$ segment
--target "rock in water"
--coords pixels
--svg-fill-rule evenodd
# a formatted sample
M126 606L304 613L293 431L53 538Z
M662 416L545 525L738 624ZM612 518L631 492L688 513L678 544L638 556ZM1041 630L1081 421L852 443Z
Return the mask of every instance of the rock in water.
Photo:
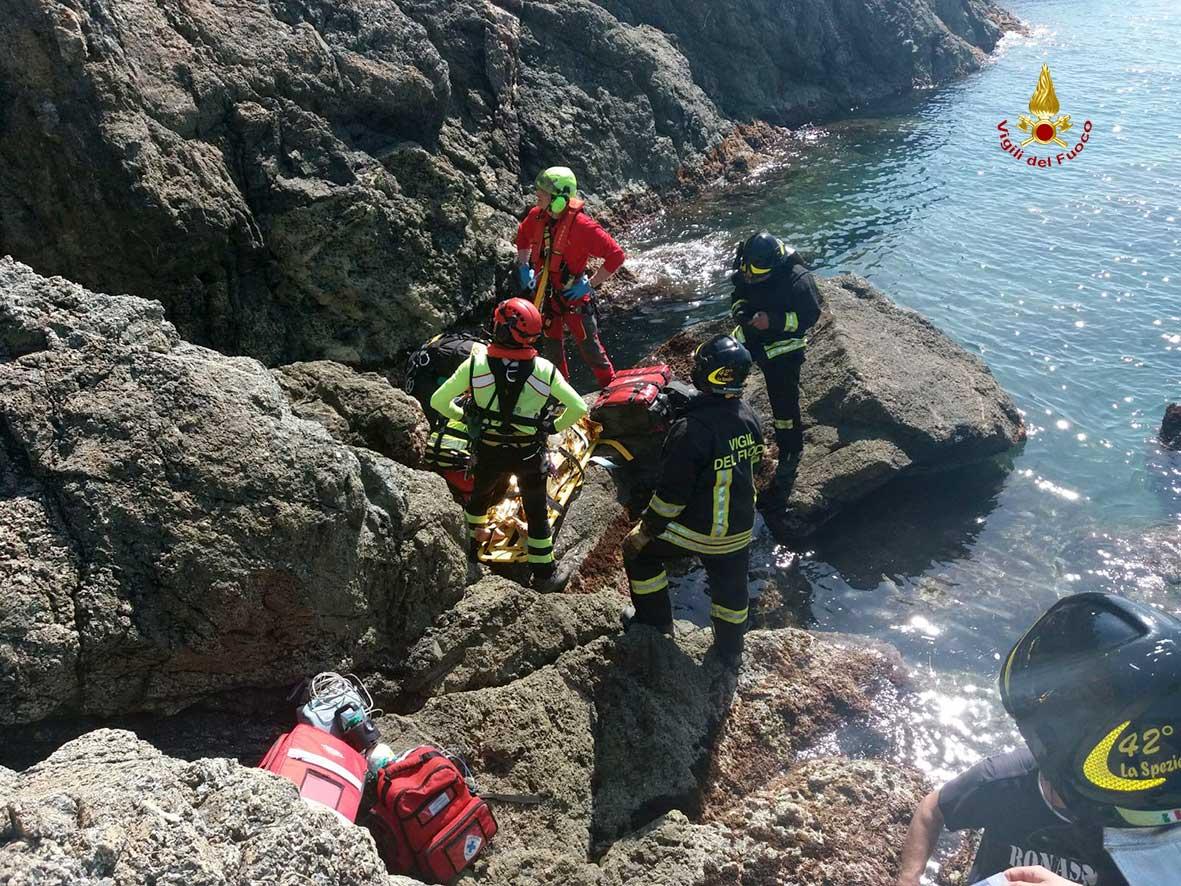
M253 359L228 357L183 342L155 302L96 294L58 278L45 279L10 258L0 259L0 573L6 591L0 619L0 724L26 722L60 714L176 710L211 692L242 686L277 686L330 665L365 665L366 657L402 650L462 594L466 571L460 517L439 477L405 468L366 449L342 446L318 425L295 416L273 375Z
M1159 436L1165 446L1172 449L1181 450L1181 404L1175 403L1167 406L1162 422Z
M805 535L898 476L956 468L1006 453L1026 438L1021 415L980 358L970 354L916 312L901 308L863 279L851 274L818 280L824 307L822 318L812 332L802 375L802 401L806 444L790 502L789 523L794 534ZM732 324L709 323L689 329L655 352L684 371L695 343L720 331L729 331ZM767 440L773 439L770 405L761 375L756 369L748 385L747 399L765 420Z
M5 882L43 886L122 883L183 883L189 886L276 884L292 882L292 871L308 882L363 886L421 886L417 880L389 875L367 830L342 822L333 812L301 802L293 783L227 759L205 759L187 763L167 757L129 731L99 730L67 743L39 765L0 781L0 806L7 809L0 827L0 877Z
M484 0L368 0L343 12L335 0L237 5L111 0L72 4L49 0L11 0L0 19L0 92L5 98L0 131L0 239L5 249L43 273L64 275L93 288L157 298L188 340L275 363L324 358L351 363L385 361L496 294L496 268L509 260L511 235L536 171L563 160L576 168L585 189L604 195L638 182L671 188L682 168L722 141L733 118L814 119L815 115L973 70L998 33L985 0L912 0L904 4L853 4L827 0L702 3L644 2L489 3Z

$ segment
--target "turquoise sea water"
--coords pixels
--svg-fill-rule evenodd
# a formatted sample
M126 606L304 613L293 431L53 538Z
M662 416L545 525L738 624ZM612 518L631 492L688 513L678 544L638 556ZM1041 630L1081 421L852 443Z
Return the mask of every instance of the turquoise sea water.
M986 469L893 491L891 521L852 515L823 536L801 562L811 592L799 604L813 627L875 636L894 643L917 673L922 711L904 741L937 778L1014 737L992 702L997 660L1039 612L1064 592L1115 589L1179 611L1181 594L1153 575L1142 533L1181 522L1181 456L1161 452L1154 440L1166 402L1181 399L1181 10L1174 0L1019 0L1006 4L1033 28L1029 36L1009 36L985 70L960 82L802 134L794 161L692 207L670 212L632 236L630 266L645 280L664 280L680 293L607 328L608 344L624 364L688 321L723 315L727 293L724 270L737 240L764 226L791 241L822 272L857 271L903 304L919 310L986 362L1026 416L1031 437L1008 471ZM1044 62L1050 65L1060 103L1075 125L1063 137L1073 148L1087 119L1094 125L1085 150L1062 165L1034 169L1001 151L997 124L1006 118L1014 135ZM788 559L765 539L757 556L772 581ZM1062 151L1030 146L1025 155L1050 156Z

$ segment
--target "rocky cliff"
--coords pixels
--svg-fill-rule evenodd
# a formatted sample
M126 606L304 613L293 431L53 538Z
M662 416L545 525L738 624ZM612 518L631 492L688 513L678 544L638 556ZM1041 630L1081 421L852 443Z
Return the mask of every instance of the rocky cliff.
M541 167L568 160L590 192L602 195L645 184L666 188L730 131L734 119L798 120L973 70L1000 34L996 9L984 0L930 0L861 4L819 0L676 4L578 0L391 0L211 3L206 0L4 0L0 29L0 252L94 288L158 299L185 338L271 363L326 357L349 363L381 363L494 294L497 268L532 175Z

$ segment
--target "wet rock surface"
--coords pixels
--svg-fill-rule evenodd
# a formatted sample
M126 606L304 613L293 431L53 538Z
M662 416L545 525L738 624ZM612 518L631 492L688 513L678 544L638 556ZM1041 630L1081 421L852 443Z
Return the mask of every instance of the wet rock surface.
M1162 422L1159 435L1161 442L1168 448L1181 451L1181 404L1175 403L1167 406Z
M1007 452L1026 438L1022 417L982 361L959 346L918 313L901 308L859 276L843 275L819 280L824 312L811 334L802 376L801 399L805 428L805 449L790 500L789 526L794 535L808 535L838 513L898 477L952 469L980 462ZM729 332L731 323L705 323L682 332L656 351L655 358L671 363L687 377L688 357L697 342L718 332ZM756 368L748 385L747 400L766 421L766 437L773 440L770 405L761 375Z
M507 240L537 170L570 159L587 191L600 195L673 185L716 147L733 127L756 116L793 121L974 70L998 37L991 3L914 0L892 8L811 0L801 6L661 2L375 0L345 9L327 0L226 6L205 2L14 0L0 23L0 89L5 97L5 125L0 131L0 244L45 274L61 274L91 287L160 299L186 339L274 363L324 358L365 365L384 362L496 294L497 274L511 251Z
M271 373L251 359L229 357L182 342L156 302L99 295L59 279L45 279L8 258L0 261L0 445L4 472L0 487L0 569L14 593L0 613L0 685L8 702L0 710L0 725L66 714L113 715L141 710L174 711L208 694L235 687L279 685L334 663L371 668L374 658L395 653L461 596L466 574L460 520L441 479L394 463L366 449L344 447L315 423L295 417Z

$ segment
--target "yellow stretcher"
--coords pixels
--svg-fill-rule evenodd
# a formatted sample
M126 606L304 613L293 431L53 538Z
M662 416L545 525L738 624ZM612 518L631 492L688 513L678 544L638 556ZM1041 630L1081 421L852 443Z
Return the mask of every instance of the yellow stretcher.
M586 470L601 431L601 425L585 417L562 433L550 436L549 455L551 472L547 480L547 501L552 534L555 538L569 505L584 482ZM477 552L480 562L502 565L527 562L527 524L515 476L512 477L505 499L488 510L488 526L492 534Z

